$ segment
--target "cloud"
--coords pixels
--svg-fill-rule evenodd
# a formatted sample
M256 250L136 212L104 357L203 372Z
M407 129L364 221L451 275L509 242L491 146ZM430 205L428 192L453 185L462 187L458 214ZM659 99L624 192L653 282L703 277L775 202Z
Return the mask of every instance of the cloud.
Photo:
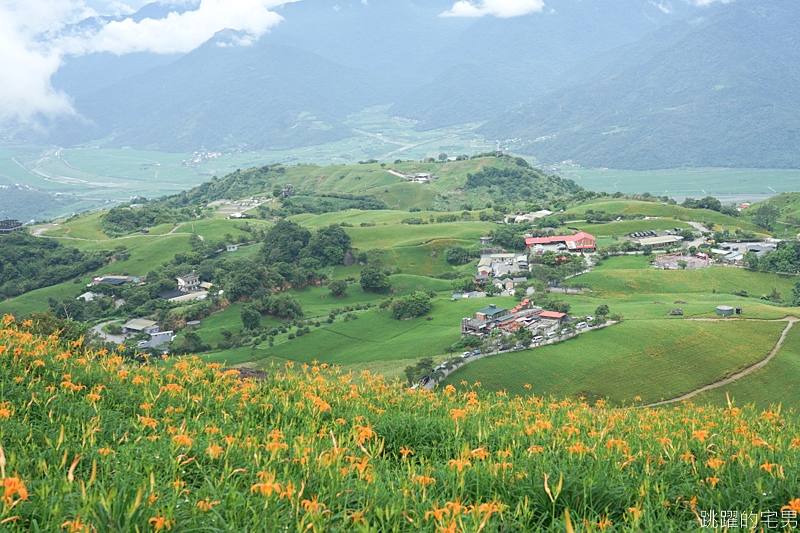
M163 54L189 52L212 37L218 30L229 29L243 32L255 40L284 19L271 9L296 0L202 0L196 9L181 13L171 12L166 18L158 19L147 18L137 22L130 18L107 23L99 32L87 35L71 35L58 43L66 53L78 55L94 52L109 52L119 55L135 52L151 52Z
M649 0L649 3L660 10L665 14L671 14L672 12L672 7L671 7L668 2L667 5L666 5Z
M488 15L494 16L500 18L508 18L520 16L542 11L544 7L544 0L481 0L477 3L471 0L460 0L455 2L450 10L444 12L439 16L446 17L482 17Z
M142 3L136 0L126 3L115 0L66 0L0 0L0 80L0 125L19 123L35 123L45 116L74 114L70 98L52 87L50 80L63 63L63 57L70 55L78 56L98 52L109 52L120 55L134 52L179 53L189 52L223 29L237 30L241 35L233 44L249 45L284 19L271 9L295 0L164 0L166 5L187 4L193 9L181 13L172 12L162 19L145 18L136 23L133 19L111 20L95 18L95 24L75 25L79 21L100 15L126 15L132 11L131 4L138 7Z

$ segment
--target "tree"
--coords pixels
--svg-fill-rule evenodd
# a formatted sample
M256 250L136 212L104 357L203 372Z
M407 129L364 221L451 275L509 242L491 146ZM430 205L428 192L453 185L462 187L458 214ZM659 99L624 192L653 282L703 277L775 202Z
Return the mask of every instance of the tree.
M414 365L406 367L404 371L409 381L409 385L412 385L417 382L423 377L432 373L434 365L432 358L429 357L422 359Z
M302 257L317 259L322 266L333 266L342 264L345 255L351 248L351 239L341 226L335 224L321 228L308 240L307 246L301 252Z
M600 317L605 317L609 315L610 311L608 305L604 304L598 306L595 311L595 316Z
M515 287L514 294L514 296L517 301L521 301L522 300L526 297L527 293L527 285L525 284L520 284Z
M417 291L405 297L396 299L391 304L391 309L392 317L396 319L414 318L428 313L431 308L431 299L427 293L420 291Z
M448 160L448 155L445 153L440 153L438 156L438 158L440 162L444 162Z
M244 330L256 330L260 328L261 314L255 309L250 305L245 305L241 311L241 318Z
M360 283L364 291L376 293L383 292L389 289L390 285L388 277L382 269L374 265L369 265L362 269L361 272Z
M300 257L301 252L308 244L311 238L311 233L306 229L293 222L284 219L281 220L267 232L261 252L262 257L270 264L279 262L290 263L295 263Z
M648 256L650 256L651 255L653 250L653 246L649 244L645 244L642 249L643 251L643 255Z
M800 281L799 281L794 285L792 293L792 306L796 307L800 307Z
M501 287L499 287L493 283L488 283L484 288L484 292L489 296L494 296L498 295L502 292L500 288Z
M459 265L467 263L470 261L470 254L469 250L463 247L455 246L449 246L445 251L445 258L448 263L456 265Z
M677 263L680 269L685 269L688 265L688 263L687 262L683 260L679 260Z
M512 337L517 340L518 343L524 346L530 345L533 335L532 331L530 329L523 327L519 327L515 332Z
M756 224L767 229L772 229L773 224L776 222L780 213L776 208L769 204L764 204L757 208L752 214L752 221Z
M345 295L348 285L344 280L333 280L328 283L328 287L332 294L337 297L342 297Z
M475 287L473 279L469 277L460 277L453 280L452 285L453 290L456 291L468 292L474 290Z
M756 253L751 251L747 251L743 256L742 261L748 268L757 269L759 263L759 259Z

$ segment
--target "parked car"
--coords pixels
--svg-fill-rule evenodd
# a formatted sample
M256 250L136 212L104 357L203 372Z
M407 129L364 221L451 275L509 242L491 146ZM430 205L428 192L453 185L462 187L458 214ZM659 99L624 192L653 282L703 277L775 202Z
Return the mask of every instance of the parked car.
M546 333L546 337L549 338L553 338L557 336L556 332L551 331L551 332Z
M428 376L424 376L420 379L419 384L420 386L424 386L430 381L430 377Z
M590 315L586 315L585 318L586 321L593 321L594 319L594 317Z
M463 359L467 359L468 358L472 355L471 352L465 352L461 354L461 356Z
M479 349L476 349L473 353L473 355L479 355L483 352Z
M585 322L578 322L580 323L576 324L576 328L579 329L585 328L587 327L587 323Z
M532 338L532 342L535 343L539 343L543 341L544 339L544 337L540 335Z

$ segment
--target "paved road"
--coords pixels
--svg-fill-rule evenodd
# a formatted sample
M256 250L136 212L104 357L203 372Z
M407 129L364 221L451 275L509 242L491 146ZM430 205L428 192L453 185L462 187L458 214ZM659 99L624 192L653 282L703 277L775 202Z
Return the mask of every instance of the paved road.
M97 325L90 329L96 333L107 342L113 342L117 344L122 344L126 340L127 336L125 335L113 335L102 331L102 328L108 324L116 321L108 320Z
M794 324L800 320L795 317L788 317L782 320L788 321L787 325L773 349L766 358L729 377L710 384L675 398L641 406L646 408L659 406L682 401L689 399L700 393L717 388L736 381L741 378L752 373L768 364L777 353L782 345L788 333ZM726 319L701 319L707 321L723 321Z

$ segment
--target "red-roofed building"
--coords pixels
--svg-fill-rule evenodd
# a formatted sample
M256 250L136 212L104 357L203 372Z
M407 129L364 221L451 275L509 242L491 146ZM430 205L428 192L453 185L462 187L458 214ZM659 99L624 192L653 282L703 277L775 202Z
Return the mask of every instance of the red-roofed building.
M595 237L585 232L579 232L573 235L527 238L526 243L529 248L534 245L557 244L565 244L570 251L592 251L596 249L596 241Z
M551 311L540 311L539 314L539 318L544 319L556 320L560 322L564 320L567 315L563 313Z

